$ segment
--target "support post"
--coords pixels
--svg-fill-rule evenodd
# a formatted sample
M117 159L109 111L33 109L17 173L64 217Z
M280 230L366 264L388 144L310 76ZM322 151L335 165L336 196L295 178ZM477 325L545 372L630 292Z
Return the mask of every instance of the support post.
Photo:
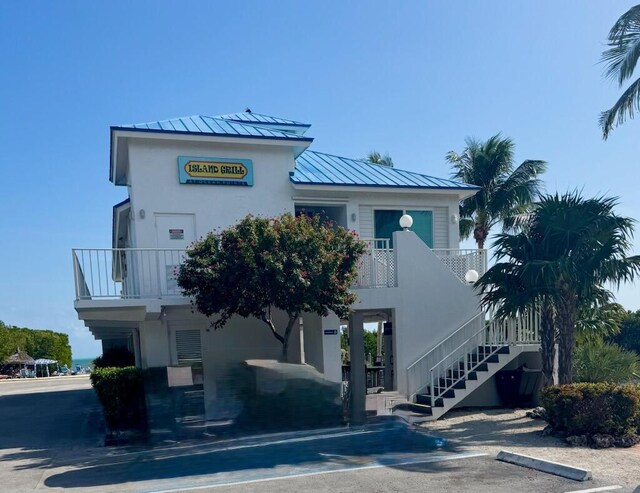
M364 317L362 313L354 312L349 318L349 342L350 364L350 400L351 424L357 425L366 423L366 373L364 347Z

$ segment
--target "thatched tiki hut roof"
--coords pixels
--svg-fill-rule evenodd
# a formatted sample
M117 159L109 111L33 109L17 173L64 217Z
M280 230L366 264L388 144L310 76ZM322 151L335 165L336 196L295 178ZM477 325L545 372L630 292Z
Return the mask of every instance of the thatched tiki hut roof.
M35 363L34 359L27 354L27 353L23 351L19 351L11 355L3 362L8 365L34 365Z

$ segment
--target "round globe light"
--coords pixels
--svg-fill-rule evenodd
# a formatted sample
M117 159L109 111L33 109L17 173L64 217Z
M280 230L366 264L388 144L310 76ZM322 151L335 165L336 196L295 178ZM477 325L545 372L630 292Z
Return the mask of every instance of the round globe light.
M413 222L413 220L411 216L407 214L403 214L405 215L402 215L399 221L400 226L406 231L407 230L412 226Z
M472 284L478 281L479 277L479 275L477 271L473 269L469 269L465 274L465 279L467 283Z

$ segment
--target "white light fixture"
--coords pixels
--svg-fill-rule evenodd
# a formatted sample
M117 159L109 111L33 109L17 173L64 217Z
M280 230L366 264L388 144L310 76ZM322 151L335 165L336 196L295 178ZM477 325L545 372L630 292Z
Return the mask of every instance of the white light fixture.
M351 221L354 222L356 221L357 217L355 212L354 212L352 213L351 214Z
M142 219L144 219L146 214L144 209L140 209L139 212L139 217Z
M453 224L457 224L459 222L459 218L458 214L455 214L455 213L451 215L451 221Z
M478 281L479 277L479 275L477 271L473 269L469 269L465 274L465 281L470 284L472 284Z
M413 220L411 216L407 214L403 214L405 215L402 215L399 221L400 227L404 229L402 230L408 231L409 229L412 225L413 224Z

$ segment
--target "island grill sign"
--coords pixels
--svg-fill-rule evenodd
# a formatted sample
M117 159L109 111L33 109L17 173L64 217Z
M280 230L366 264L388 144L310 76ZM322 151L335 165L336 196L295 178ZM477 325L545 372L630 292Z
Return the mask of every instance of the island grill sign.
M252 160L202 157L196 157L178 156L179 182L183 184L226 185L239 186L253 186L253 167Z

